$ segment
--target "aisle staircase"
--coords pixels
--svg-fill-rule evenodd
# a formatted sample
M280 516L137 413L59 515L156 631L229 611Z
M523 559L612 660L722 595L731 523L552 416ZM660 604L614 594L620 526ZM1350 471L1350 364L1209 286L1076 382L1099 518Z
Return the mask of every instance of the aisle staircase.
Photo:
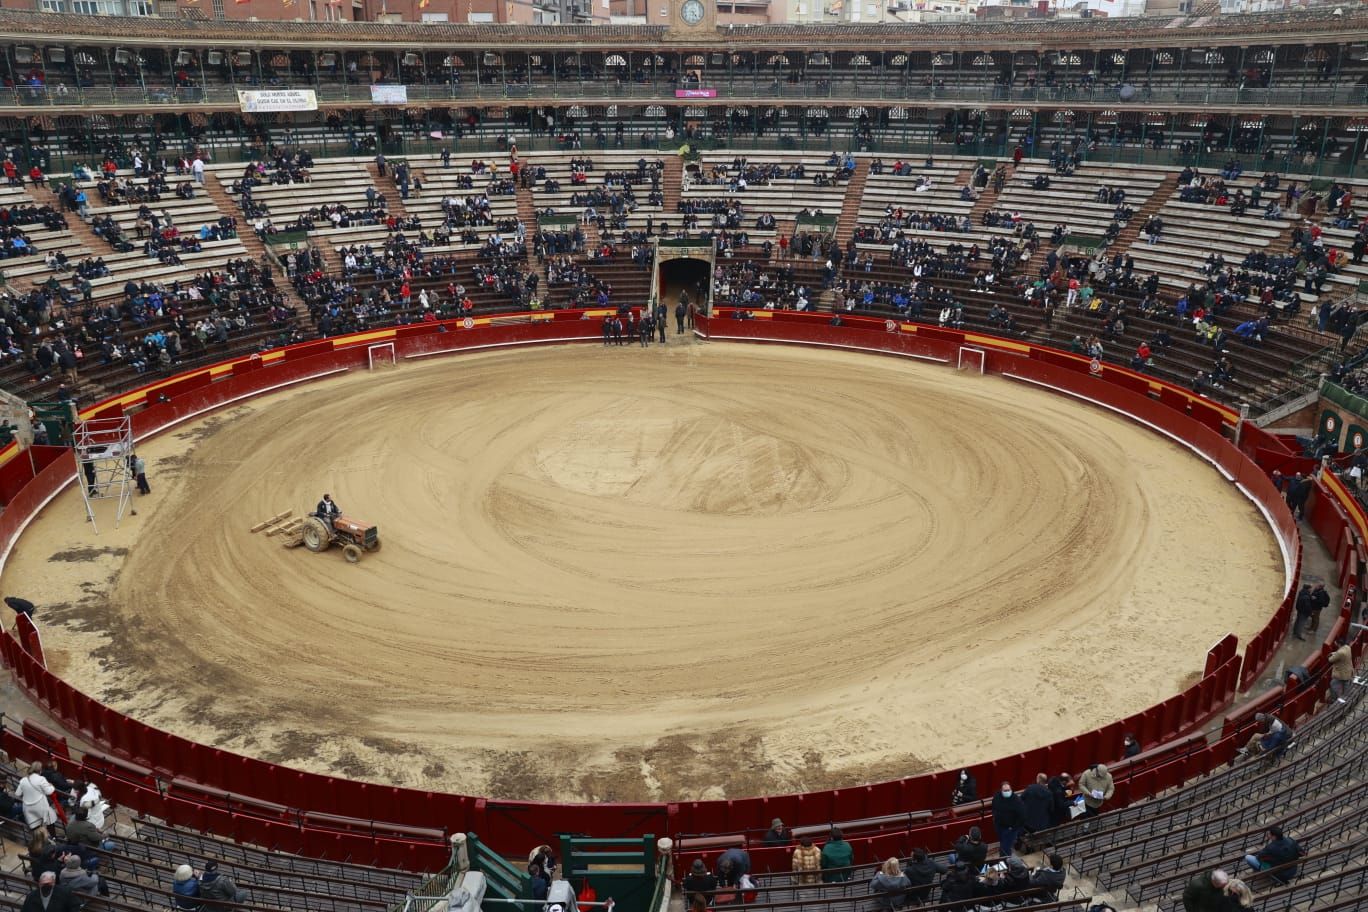
M1168 202L1178 187L1178 174L1169 174L1151 193L1148 198L1127 223L1111 246L1111 251L1122 252L1128 251L1138 239L1144 224Z
M858 222L858 216L869 174L870 160L862 158L857 161L855 171L847 182L841 211L836 225L835 238L842 246L852 238Z

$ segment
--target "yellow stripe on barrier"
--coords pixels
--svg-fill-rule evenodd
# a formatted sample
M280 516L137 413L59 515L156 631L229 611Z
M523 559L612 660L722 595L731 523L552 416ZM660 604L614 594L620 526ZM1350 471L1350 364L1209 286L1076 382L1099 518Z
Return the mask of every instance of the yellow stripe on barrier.
M1019 343L1008 340L969 333L964 333L964 339L965 343L974 343L1028 354L1033 350L1031 345L1024 343Z
M345 347L351 347L355 345L382 340L391 340L397 337L397 332L392 328L365 332L343 337L347 345L339 346L334 339L334 350Z
M1334 472L1322 473L1321 482L1337 499L1355 527L1361 539L1368 539L1368 513Z

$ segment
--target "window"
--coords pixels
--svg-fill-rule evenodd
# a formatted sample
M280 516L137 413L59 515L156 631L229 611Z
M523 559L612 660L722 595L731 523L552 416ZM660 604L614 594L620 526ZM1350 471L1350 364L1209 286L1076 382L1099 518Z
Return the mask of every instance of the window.
M212 15L214 19L221 20L225 18L224 0L211 0Z
M41 11L49 13L58 13L63 12L63 4L62 0L42 0Z
M118 9L118 4L112 0L72 0L72 12L85 15L117 15L122 11Z
M150 0L129 0L128 5L128 14L132 16L141 16L145 17L154 15L153 4Z

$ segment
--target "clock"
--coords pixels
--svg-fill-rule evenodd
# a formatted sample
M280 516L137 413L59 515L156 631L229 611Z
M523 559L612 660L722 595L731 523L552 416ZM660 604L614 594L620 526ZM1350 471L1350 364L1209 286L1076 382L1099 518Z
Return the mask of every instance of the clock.
M689 25L696 25L702 21L705 15L705 8L702 0L685 0L680 9L680 15L683 21Z

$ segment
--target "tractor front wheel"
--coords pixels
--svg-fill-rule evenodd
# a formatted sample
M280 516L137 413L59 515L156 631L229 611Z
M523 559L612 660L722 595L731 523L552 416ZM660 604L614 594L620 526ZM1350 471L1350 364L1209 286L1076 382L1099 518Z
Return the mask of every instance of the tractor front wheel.
M351 563L356 563L360 561L362 556L362 549L355 544L349 543L343 547L343 553L347 561Z

